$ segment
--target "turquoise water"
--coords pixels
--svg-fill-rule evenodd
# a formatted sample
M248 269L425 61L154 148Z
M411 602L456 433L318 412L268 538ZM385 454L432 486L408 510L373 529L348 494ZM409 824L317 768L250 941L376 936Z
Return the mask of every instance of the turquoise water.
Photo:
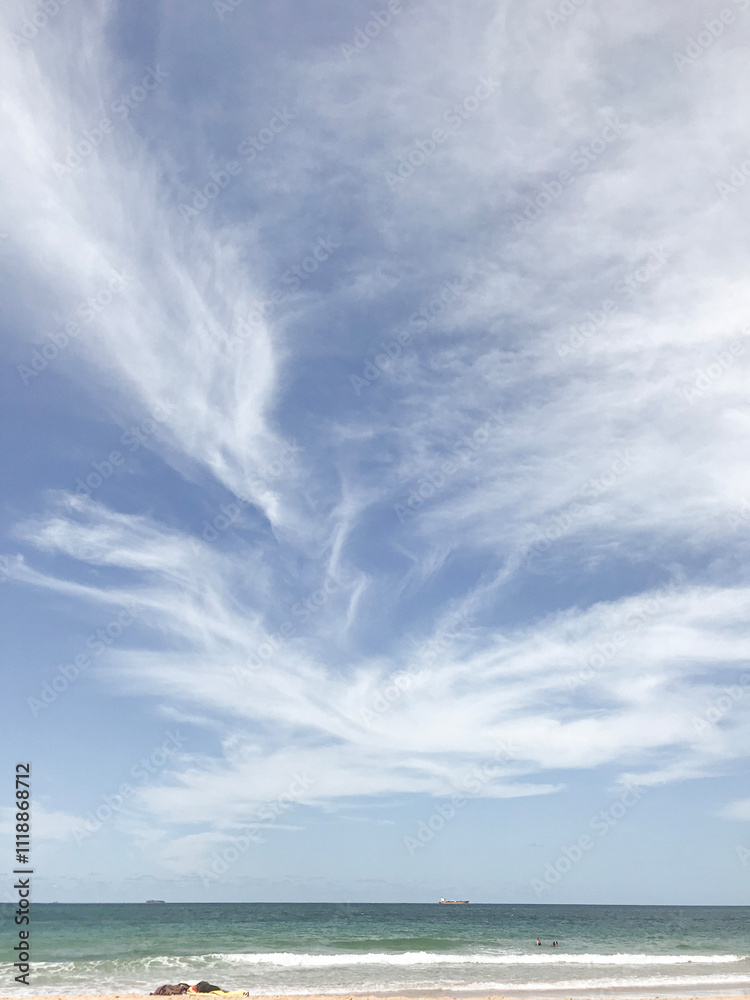
M452 994L495 993L542 996L691 996L750 992L750 907L691 907L357 904L51 904L32 907L33 966L30 992L43 994L150 992L163 983L208 981L227 989L247 989L252 993L338 993L446 990ZM12 984L13 976L9 962L2 968L2 984Z

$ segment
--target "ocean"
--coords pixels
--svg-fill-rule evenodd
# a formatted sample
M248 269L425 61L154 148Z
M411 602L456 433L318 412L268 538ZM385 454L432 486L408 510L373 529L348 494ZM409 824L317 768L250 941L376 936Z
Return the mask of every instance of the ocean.
M150 992L163 983L207 981L226 989L247 989L252 994L289 994L378 992L521 995L565 998L579 996L696 996L750 992L750 907L495 905L442 906L435 904L163 904L34 904L32 911L32 970L30 988L15 986L11 961L2 963L2 995ZM12 921L0 921L7 931Z

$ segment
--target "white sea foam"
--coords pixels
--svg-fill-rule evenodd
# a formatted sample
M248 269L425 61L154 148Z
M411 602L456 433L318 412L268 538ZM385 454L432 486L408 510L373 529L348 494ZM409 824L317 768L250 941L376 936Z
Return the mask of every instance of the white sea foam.
M203 978L249 989L252 994L279 993L302 996L318 993L342 994L447 989L456 993L510 993L514 991L552 995L601 995L602 991L616 990L624 996L679 995L679 991L700 994L750 992L750 961L738 954L649 955L644 953L572 954L557 951L545 954L514 952L499 953L441 954L419 951L402 953L322 954L280 952L214 953L200 955L129 957L34 963L36 993L61 995L90 992L149 992L161 982L196 981Z
M548 981L509 981L501 982L484 980L457 985L452 983L450 987L451 991L470 992L490 990L497 991L511 990L524 991L561 992L585 990L595 991L617 989L629 990L649 988L673 989L685 986L693 986L704 990L718 986L724 986L737 988L750 984L750 976L738 975L711 975L707 976L669 976L575 979L566 980L556 983ZM414 983L404 984L405 989L415 989ZM434 984L425 984L425 989L434 988Z
M273 965L284 967L310 968L365 965L407 966L416 965L561 965L565 964L615 966L675 966L688 964L717 965L744 961L746 957L734 954L718 955L703 955L593 954L567 954L561 951L551 954L521 953L489 954L485 953L465 954L441 954L421 952L346 954L271 953L223 953L192 957L183 961L214 961L252 965Z
M506 953L442 954L421 951L400 953L332 954L289 953L216 953L187 956L152 956L141 958L35 963L35 969L61 973L123 969L134 971L139 968L152 972L158 969L176 969L188 966L275 966L279 968L314 968L373 966L516 966L586 966L649 967L727 965L748 961L747 957L735 954L707 955L662 955L617 953L611 955L591 953L567 954L562 951L552 954Z

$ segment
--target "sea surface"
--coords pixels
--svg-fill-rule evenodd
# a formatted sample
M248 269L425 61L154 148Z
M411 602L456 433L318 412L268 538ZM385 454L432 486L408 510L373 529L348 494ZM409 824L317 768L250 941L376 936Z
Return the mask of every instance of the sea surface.
M247 989L252 994L276 993L293 994L374 992L525 995L537 997L659 997L750 993L750 907L725 907L379 904L35 904L32 909L32 988L16 987L10 962L2 964L1 995L150 992L163 983L207 981L226 989ZM0 927L12 928L10 907L6 904ZM4 933L6 959L14 935Z

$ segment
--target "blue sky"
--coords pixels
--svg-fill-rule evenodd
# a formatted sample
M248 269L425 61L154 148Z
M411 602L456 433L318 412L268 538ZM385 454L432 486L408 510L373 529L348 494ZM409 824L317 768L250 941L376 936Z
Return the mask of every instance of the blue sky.
M2 291L5 307L2 387L4 680L9 760L32 760L37 900L426 900L455 895L479 901L745 903L750 853L748 487L748 121L744 107L750 3L562 3L322 2L314 7L266 0L7 5L2 9Z

